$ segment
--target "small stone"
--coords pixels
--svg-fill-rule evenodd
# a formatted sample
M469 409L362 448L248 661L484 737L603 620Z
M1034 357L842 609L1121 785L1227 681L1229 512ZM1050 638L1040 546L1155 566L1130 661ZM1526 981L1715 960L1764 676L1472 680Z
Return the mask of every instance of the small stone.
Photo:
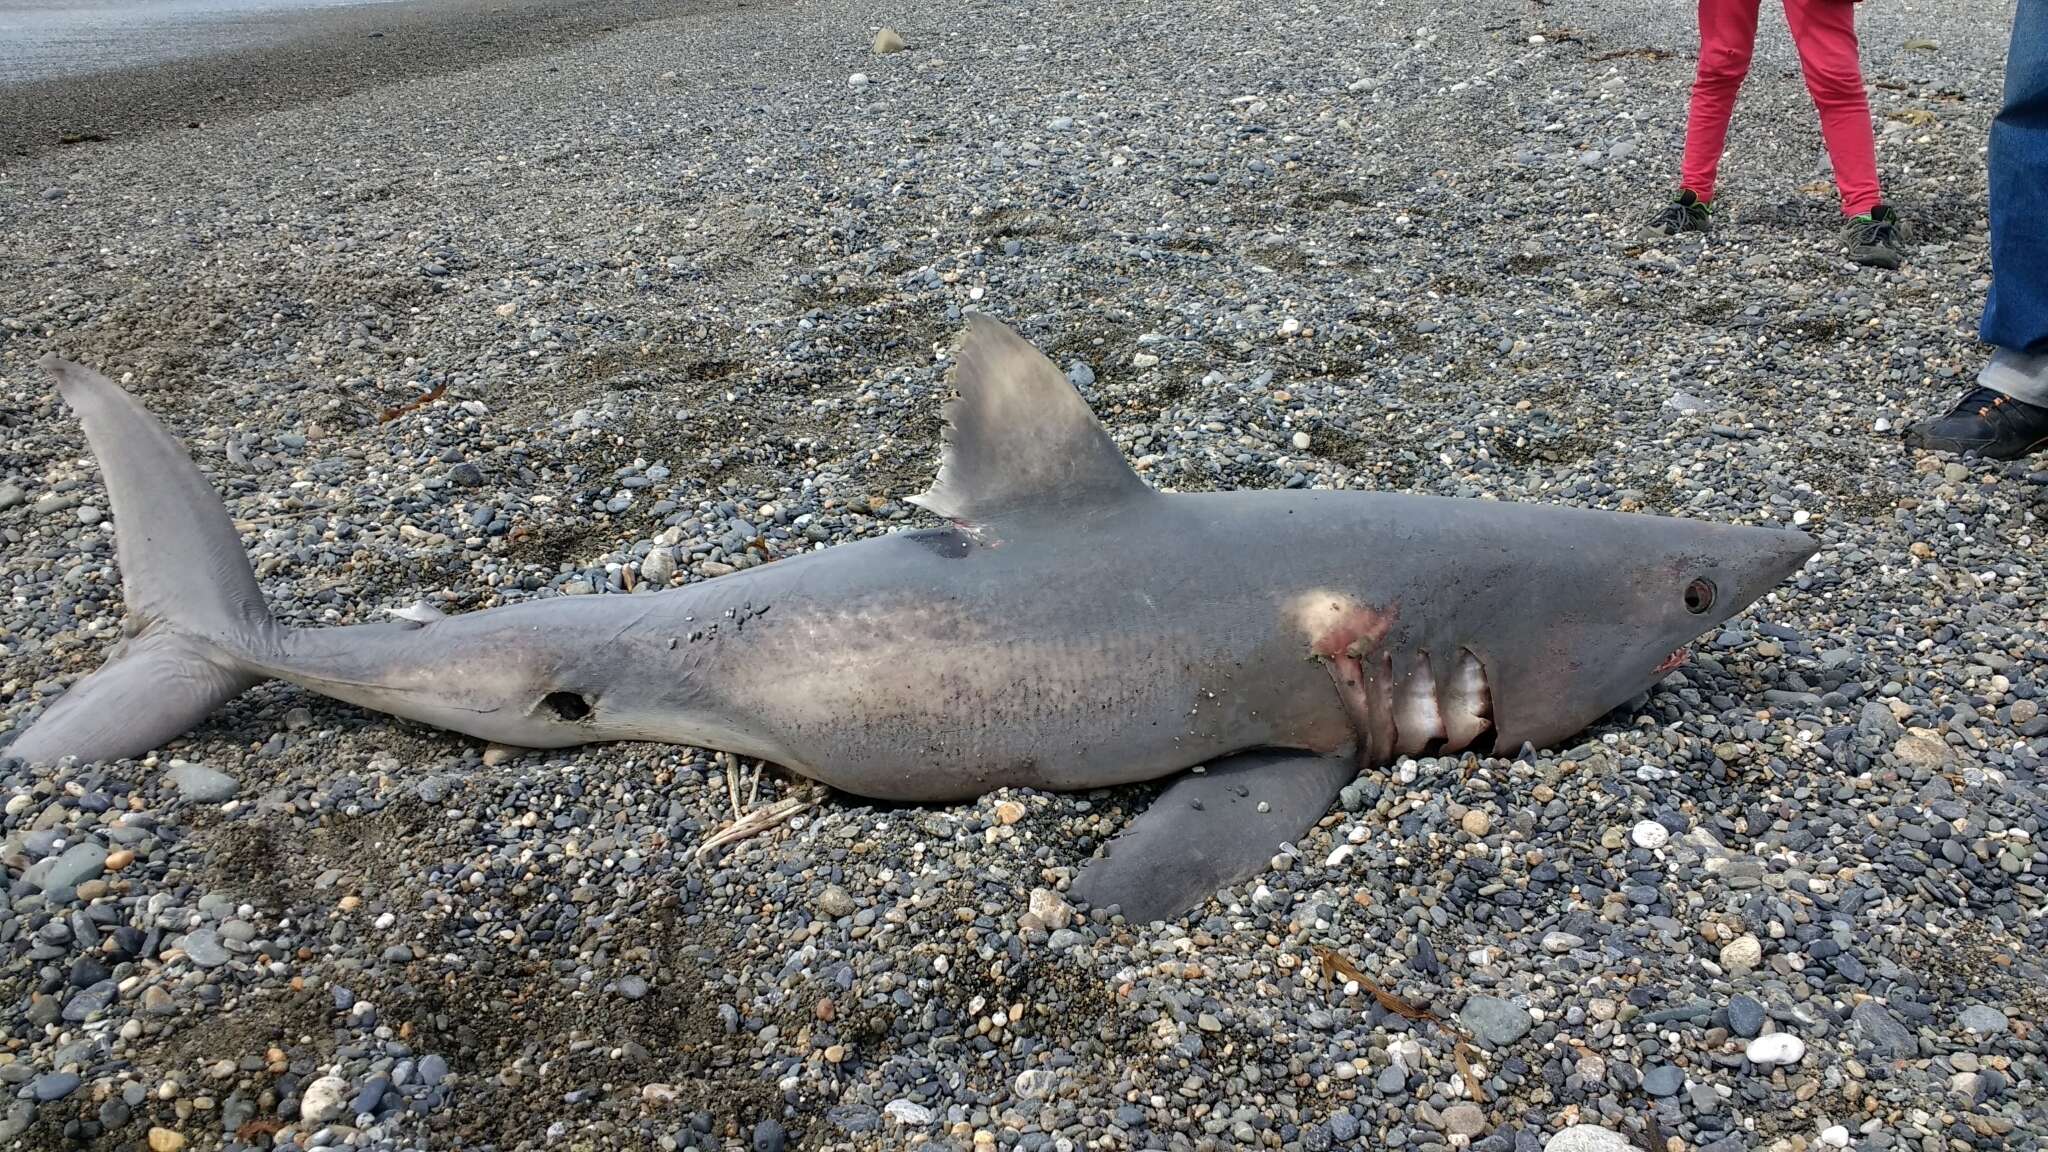
M66 1098L80 1086L81 1079L77 1074L65 1072L52 1072L35 1077L30 1083L29 1090L34 1100L40 1103L49 1103Z
M1757 1037L1746 1046L1745 1056L1752 1064L1762 1067L1797 1064L1803 1057L1806 1050L1804 1042L1795 1035L1780 1032Z
M1132 359L1132 366L1139 369L1145 369L1157 366L1160 362L1160 357L1150 353L1136 353Z
M1636 1145L1623 1134L1594 1125L1580 1124L1563 1129L1549 1138L1542 1146L1543 1152L1635 1152Z
M1296 451L1309 451L1312 441L1310 434L1304 431L1298 431L1293 434L1291 441ZM1476 811L1473 813L1467 813L1468 820L1475 813L1484 818L1486 813ZM1484 832L1474 834L1483 836Z
M637 1001L645 997L649 991L648 982L643 978L636 975L630 975L619 980L615 986L617 993L623 998L630 1001Z
M1073 910L1057 892L1044 888L1034 888L1029 895L1029 911L1043 923L1048 930L1059 930L1069 926L1073 918Z
M674 1104L680 1095L673 1085L657 1082L651 1082L642 1086L640 1093L642 1101L653 1106L663 1107Z
M343 1113L345 1097L349 1089L348 1081L338 1076L326 1076L315 1080L305 1088L301 1096L299 1112L302 1120L313 1125L323 1125L339 1117Z
M1451 1135L1473 1137L1486 1130L1487 1120L1485 1112L1474 1103L1461 1102L1444 1110L1441 1117L1443 1130Z
M111 979L104 979L76 992L64 1006L62 1016L65 1021L75 1023L84 1023L102 1012L118 998L118 985Z
M753 1131L751 1141L752 1152L782 1152L786 1139L783 1127L775 1119L763 1119L757 1123Z
M1652 1097L1667 1098L1677 1095L1684 1087L1684 1075L1682 1069L1670 1064L1660 1064L1652 1067L1643 1074L1642 1083L1644 1091Z
M1995 1008L1985 1005L1970 1005L1959 1014L1958 1022L1966 1031L1985 1036L1995 1036L2005 1032L2010 1024L2006 1014Z
M1760 940L1754 935L1745 934L1723 945L1719 954L1720 966L1731 975L1743 975L1755 970L1762 963L1763 951Z
M859 89L868 86L869 82L869 77L864 73L857 73L850 74L848 81L848 85L852 88Z
M1915 1057L1918 1053L1918 1042L1914 1033L1889 1010L1874 1000L1866 1000L1856 1005L1850 1014L1852 1024L1874 1050L1886 1059Z
M1466 812L1460 820L1462 831L1476 839L1485 837L1491 830L1491 816L1482 809L1471 809ZM1306 448L1306 434L1296 434L1302 442L1297 447Z
M1040 1069L1030 1069L1019 1074L1014 1083L1014 1090L1016 1095L1028 1100L1041 1100L1050 1098L1057 1086L1056 1076L1052 1071Z
M178 945L192 962L199 967L208 969L220 967L228 962L230 956L214 930L201 928L195 930L182 937Z
M1559 955L1567 953L1583 945L1585 941L1582 937L1569 933L1553 931L1546 934L1541 941L1541 946L1545 952Z
M1759 1035L1766 1020L1766 1011L1761 1002L1747 995L1738 995L1730 999L1728 1007L1728 1024L1730 1032L1738 1038L1751 1039Z
M107 871L118 872L123 870L133 863L136 854L131 850L121 849L108 854L104 862L104 866Z
M147 1141L151 1152L179 1152L186 1146L187 1140L183 1135L174 1130L153 1126L148 1130Z
M511 762L524 754L525 749L494 743L487 745L481 757L483 764L488 767L499 767Z
M1669 841L1671 834L1669 829L1655 820L1645 820L1634 825L1630 832L1630 840L1637 846L1647 850L1654 850L1662 847Z
M995 815L998 823L1004 826L1011 826L1018 822L1025 816L1026 812L1024 805L1015 801L1005 800L995 806Z
M1375 1087L1382 1095L1393 1096L1403 1093L1406 1089L1407 1075L1401 1066L1390 1064L1375 1077Z
M1487 1044L1497 1047L1511 1044L1525 1036L1534 1024L1532 1018L1526 1010L1506 1000L1486 995L1475 995L1468 999L1459 1015L1466 1028Z
M1902 738L1893 746L1893 754L1901 764L1914 768L1931 769L1939 768L1949 760L1950 754L1947 745L1936 736L1923 730L1915 730Z
M884 27L877 32L872 44L872 49L875 55L886 55L901 52L906 49L906 44L898 32L890 27Z
M817 898L816 907L820 913L832 919L837 919L850 916L856 911L856 905L851 895L838 885L828 885Z
M18 506L26 501L26 493L19 487L12 484L0 485L0 512Z
M906 1098L899 1098L889 1102L883 1109L884 1115L903 1125L910 1127L923 1127L929 1125L933 1118L930 1109Z
M109 854L104 846L93 840L88 839L75 842L48 864L41 881L41 887L45 892L60 889L74 889L79 885L100 875Z
M1847 1127L1842 1125L1835 1125L1825 1128L1820 1134L1820 1142L1823 1146L1835 1148L1845 1148L1849 1146L1851 1137Z
M239 790L239 782L233 777L221 772L198 765L175 762L163 775L165 781L175 788L184 799L196 803L222 803L234 797Z
M640 570L642 581L656 588L666 587L672 580L677 570L677 566L672 552L667 547L656 547L641 561Z

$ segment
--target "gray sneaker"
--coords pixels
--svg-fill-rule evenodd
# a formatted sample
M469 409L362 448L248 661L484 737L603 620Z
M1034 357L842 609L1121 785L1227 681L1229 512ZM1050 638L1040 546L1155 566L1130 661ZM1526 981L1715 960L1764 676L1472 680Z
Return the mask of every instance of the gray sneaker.
M1644 228L1645 235L1672 236L1687 232L1703 232L1707 230L1711 211L1709 205L1700 201L1692 190L1680 190Z
M1889 205L1880 203L1869 213L1852 218L1842 234L1851 260L1861 265L1893 269L1900 267L1904 257L1904 247L1911 239L1910 229Z

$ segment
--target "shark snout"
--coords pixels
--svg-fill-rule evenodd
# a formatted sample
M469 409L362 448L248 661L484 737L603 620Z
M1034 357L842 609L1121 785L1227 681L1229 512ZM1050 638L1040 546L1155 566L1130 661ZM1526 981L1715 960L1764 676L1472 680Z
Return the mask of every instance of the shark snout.
M1733 577L1737 587L1730 590L1736 593L1726 605L1727 614L1731 615L1764 596L1801 570L1805 564L1819 549L1819 543L1804 531L1750 528L1737 530L1741 534L1723 553L1721 567Z

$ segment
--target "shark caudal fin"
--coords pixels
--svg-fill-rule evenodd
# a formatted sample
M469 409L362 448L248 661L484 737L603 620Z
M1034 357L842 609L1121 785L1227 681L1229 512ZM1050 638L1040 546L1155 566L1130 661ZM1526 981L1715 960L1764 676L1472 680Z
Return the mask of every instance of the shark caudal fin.
M183 733L221 705L264 678L243 657L274 648L276 631L237 532L217 493L169 430L109 378L79 365L46 355L40 365L54 377L63 400L77 414L100 466L112 511L127 614L123 638L101 669L75 683L0 754L42 764L72 756L90 762L137 756Z

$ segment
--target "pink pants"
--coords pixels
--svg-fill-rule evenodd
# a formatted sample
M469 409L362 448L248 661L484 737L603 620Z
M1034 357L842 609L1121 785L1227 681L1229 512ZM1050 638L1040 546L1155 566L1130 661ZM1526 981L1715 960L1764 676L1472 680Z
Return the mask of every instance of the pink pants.
M1809 94L1815 103L1845 214L1853 216L1868 212L1883 200L1877 176L1873 131L1860 66L1852 0L1783 0L1787 20L1797 49ZM1713 197L1717 171L1740 87L1750 66L1756 38L1760 0L1698 0L1701 52L1690 107L1681 183L1704 203Z

